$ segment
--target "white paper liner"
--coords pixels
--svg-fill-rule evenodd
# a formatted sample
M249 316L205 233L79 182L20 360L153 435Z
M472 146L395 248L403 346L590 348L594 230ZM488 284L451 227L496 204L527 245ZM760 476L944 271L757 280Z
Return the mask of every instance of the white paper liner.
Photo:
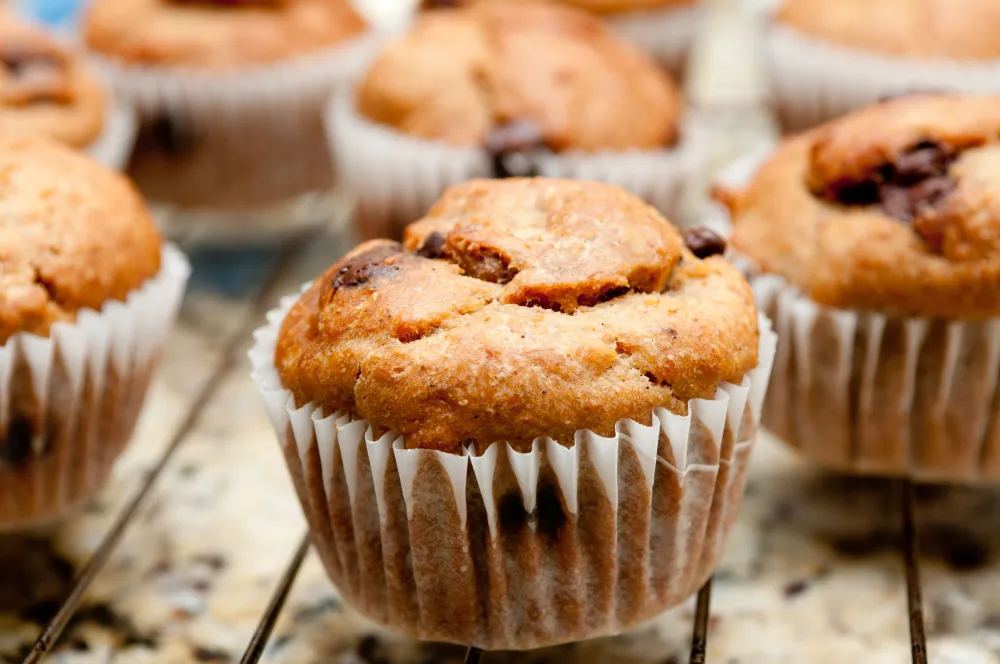
M777 340L768 320L761 318L760 363L739 385L722 384L714 399L689 401L690 415L682 417L657 408L650 427L623 419L610 439L580 430L568 449L545 437L535 440L530 452L518 452L505 443L494 443L480 456L405 449L402 438L390 432L376 440L368 423L341 413L323 413L312 403L297 409L290 393L283 388L272 360L281 323L298 296L289 296L268 315L268 325L256 331L250 355L255 383L263 396L324 565L342 595L355 608L385 626L424 640L454 642L489 649L525 649L617 633L648 619L692 595L716 567L742 498L748 463Z
M102 164L110 168L121 172L126 170L134 146L138 131L138 120L137 113L128 105L109 97L106 102L102 131L101 135L85 149L87 153Z
M325 101L336 87L348 83L365 68L383 41L381 33L370 32L335 48L274 64L257 66L234 72L201 72L193 69L128 65L96 56L94 62L119 98L135 107L144 123L167 117L180 135L181 143L173 154L149 141L140 140L130 168L131 175L151 200L179 211L190 209L197 220L226 222L275 209L277 219L294 206L299 196L329 195L333 187L333 173L323 134L322 111ZM319 214L309 215L312 225L327 221ZM238 239L240 227L236 220L231 225Z
M423 216L449 186L474 178L491 176L490 158L483 149L456 147L417 138L367 120L357 113L354 106L354 91L344 88L331 99L326 112L326 127L335 167L344 185L356 197L358 229L364 239L401 236L403 227ZM683 138L676 148L652 151L542 154L536 160L540 176L599 181L620 185L647 201L669 216L675 213L685 181L697 168L697 148Z
M689 52L697 35L703 12L698 3L687 6L671 7L618 13L605 17L607 24L624 39L640 48L671 71L675 76L683 77Z
M803 130L853 110L870 105L888 96L918 91L953 91L969 93L1000 93L1000 60L976 63L940 60L923 60L882 55L844 47L806 36L789 27L772 23L767 38L768 64L774 102L783 126L789 131Z
M150 379L179 308L190 269L181 251L168 245L163 248L161 271L122 301L109 301L100 311L82 310L74 323L55 323L48 338L18 333L0 347L0 529L23 528L61 515L89 497L106 481L115 460L130 437Z
M996 391L1000 367L1000 318L971 322L896 316L819 306L778 275L761 274L750 258L735 254L732 261L747 272L762 312L770 317L782 342L778 350L762 423L812 460L837 469L858 473L903 476L924 481L969 483L1000 480L1000 392ZM718 184L737 190L747 185L774 148L763 149L744 156L722 171ZM713 226L729 225L728 215L721 207L715 210Z

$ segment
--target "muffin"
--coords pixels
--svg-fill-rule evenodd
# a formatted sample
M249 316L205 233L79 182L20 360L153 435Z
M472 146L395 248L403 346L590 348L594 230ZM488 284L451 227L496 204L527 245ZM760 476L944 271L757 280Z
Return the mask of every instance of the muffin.
M559 0L564 4L582 9L601 16L617 32L626 40L644 50L666 66L674 75L681 76L686 64L688 53L696 35L701 14L698 0ZM422 6L429 9L466 4L493 2L497 0L424 0Z
M374 239L354 249L297 297L286 298L255 337L252 364L323 562L344 599L375 622L425 640L471 644L488 649L524 649L620 632L696 593L715 567L738 510L775 342L767 321L759 322L751 291L738 272L723 259L720 238L699 232L683 236L652 208L616 185L553 179L472 180L449 189L426 217L407 227L403 243Z
M770 67L774 99L780 120L788 131L798 131L892 96L915 91L931 92L1000 93L1000 43L993 37L1000 28L1000 6L993 0L819 0L784 0L773 19L768 38Z
M163 244L139 195L124 177L102 167L89 157L47 139L0 137L0 165L4 230L0 237L0 491L0 529L17 528L55 517L87 498L106 481L115 460L130 437L149 382L184 289L189 269L180 252Z
M681 97L674 83L638 50L619 41L594 15L556 4L508 0L422 14L407 35L382 51L354 90L344 90L333 99L327 115L335 164L347 188L357 196L357 221L362 238L400 238L404 226L423 215L448 186L476 176L540 175L607 181L624 186L664 210L675 205L690 158L680 145Z
M58 44L43 31L20 21L5 10L0 9L0 131L14 135L31 135L50 138L77 149L86 150L107 165L119 169L124 167L135 138L135 120L130 111L115 105L107 98L99 83L77 55Z
M774 321L782 339L763 422L811 459L844 471L903 476L930 481L1000 480L1000 411L995 396L1000 365L1000 97L955 95L914 95L870 107L783 142L742 188L731 190L726 198L733 223L732 245L760 272L752 281L760 306Z
M184 210L224 213L256 209L292 201L317 192L328 194L334 183L321 123L322 104L334 88L361 68L373 41L364 23L347 0L261 0L237 3L228 0L96 0L89 8L83 27L85 41L108 73L117 94L135 104L142 114L144 130L129 172L150 199Z

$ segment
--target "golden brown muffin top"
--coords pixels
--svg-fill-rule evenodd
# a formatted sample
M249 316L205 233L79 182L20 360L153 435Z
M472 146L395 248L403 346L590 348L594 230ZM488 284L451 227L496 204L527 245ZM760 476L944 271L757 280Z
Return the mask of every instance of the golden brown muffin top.
M484 446L503 439L522 450L545 434L567 445L580 428L611 436L616 422L626 417L649 424L652 410L660 405L684 414L689 398L712 397L721 381L737 382L757 364L758 321L751 291L741 276L700 236L690 238L701 259L685 246L683 235L650 206L615 185L538 178L472 181L450 188L425 218L408 227L403 245L382 239L362 244L315 281L287 315L278 339L275 362L283 384L300 403L316 401L328 412L347 411L364 418L378 430L392 429L405 435L407 446L458 452L466 442Z
M100 309L107 300L121 300L160 270L161 240L140 195L124 176L107 169L85 155L45 139L13 138L0 138L0 217L3 231L0 235L0 344L21 331L46 336L54 322L73 321L80 309Z
M1000 41L995 37L1000 31L1000 3L992 0L786 0L777 13L777 21L807 35L840 45L891 55L931 59L986 60L1000 58Z
M731 193L728 200L735 226L733 244L766 270L784 277L822 305L934 317L979 318L1000 315L1000 97L920 95L903 98L867 108L784 142L743 191Z
M0 11L0 131L16 135L35 135L48 137L75 147L83 147L94 141L102 131L106 99L102 89L78 57L60 46L43 31L19 21L4 11Z
M553 3L505 1L480 4L465 8L429 12L419 16L408 35L382 52L364 79L357 94L357 109L367 118L415 136L465 146L486 145L507 125L531 125L537 134L536 141L556 151L569 149L598 150L653 149L669 145L676 139L681 108L680 94L671 79L643 54L615 37L601 20L585 12Z
M107 57L128 63L169 67L187 67L205 70L227 70L271 63L332 47L360 34L365 28L364 22L351 6L349 0L94 0L86 16L83 33L89 47Z
M699 0L558 0L563 4L576 7L599 15L608 15L632 11L672 8L693 5ZM495 2L499 0L423 0L422 6L426 9L431 9L471 4Z

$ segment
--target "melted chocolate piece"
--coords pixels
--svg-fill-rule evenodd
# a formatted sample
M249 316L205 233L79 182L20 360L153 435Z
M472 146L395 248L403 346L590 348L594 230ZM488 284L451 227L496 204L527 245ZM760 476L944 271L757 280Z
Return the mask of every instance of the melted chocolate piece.
M509 283L516 275L518 270L509 266L510 259L498 250L480 245L475 245L459 253L455 257L458 263L468 276L484 281L500 284Z
M686 229L683 233L683 239L689 250L697 257L701 259L707 258L711 256L724 253L726 248L726 243L724 239L712 230L704 227Z
M22 465L29 460L32 454L32 441L34 434L34 425L28 418L21 416L15 416L8 425L5 437L0 443L0 462L10 466L17 467Z
M421 246L416 252L417 255L425 258L434 259L442 258L445 254L444 250L446 242L446 237L440 233L435 231L428 235Z
M354 256L341 267L331 284L333 291L348 287L353 287L366 283L374 276L378 274L393 271L392 267L385 265L386 260L402 253L402 248L397 242L391 245L378 247Z
M15 104L25 104L37 102L69 103L71 97L66 78L66 61L60 53L46 46L16 41L0 42L0 62L9 76L3 88L4 101Z
M485 139L484 146L491 158L493 177L499 178L516 177L533 177L539 174L528 152L545 147L544 139L540 127L533 122L522 120L514 120L494 126Z
M458 0L422 0L421 5L421 9L426 10L438 9L455 8L459 7L462 3Z

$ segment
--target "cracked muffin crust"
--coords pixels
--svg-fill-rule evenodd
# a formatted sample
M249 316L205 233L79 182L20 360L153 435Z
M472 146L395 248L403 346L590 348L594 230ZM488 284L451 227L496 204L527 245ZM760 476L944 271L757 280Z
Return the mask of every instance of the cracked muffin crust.
M694 5L698 0L558 0L563 4L580 8L596 14L611 15L624 12L671 8ZM425 0L422 4L424 8L433 8L472 4L482 4L495 2L499 0Z
M705 259L695 257L678 231L649 206L614 185L538 178L471 181L451 188L425 218L407 227L403 244L378 239L359 246L313 283L284 319L274 360L283 384L300 403L315 401L328 412L348 411L377 427L401 432L408 447L458 452L468 443L483 447L502 439L523 450L537 437L547 435L564 444L572 444L574 432L585 428L607 437L623 417L648 423L653 409L660 406L685 414L688 399L712 397L720 381L738 382L757 363L758 323L752 293L738 272L714 251L702 251Z
M1000 58L1000 42L995 38L1000 26L1000 6L993 0L836 0L786 0L776 14L777 22L805 35L843 46L892 55L926 59L987 60Z
M103 90L78 57L60 46L43 31L28 25L0 10L0 131L14 135L33 135L49 137L73 147L83 147L93 142L102 131L106 100Z
M877 310L896 314L965 319L987 318L1000 314L1000 96L914 95L873 106L784 142L745 189L727 197L734 225L733 244L767 272L782 276L819 304L846 309Z
M88 11L83 28L85 40L89 47L105 56L126 63L220 71L271 63L329 48L361 34L367 26L347 0L95 0Z
M611 33L601 20L581 10L554 4L505 0L420 15L408 35L385 50L374 63L358 89L356 104L361 116L417 137L463 146L489 146L512 125L530 126L531 142L557 152L570 149L589 151L663 148L676 142L682 105L676 85L649 58Z
M161 239L140 195L125 177L104 168L86 156L44 139L0 137L0 216L3 220L3 231L0 235L0 343L5 343L14 334L24 332L45 336L54 322L73 321L80 309L100 309L107 300L121 300L160 271Z

